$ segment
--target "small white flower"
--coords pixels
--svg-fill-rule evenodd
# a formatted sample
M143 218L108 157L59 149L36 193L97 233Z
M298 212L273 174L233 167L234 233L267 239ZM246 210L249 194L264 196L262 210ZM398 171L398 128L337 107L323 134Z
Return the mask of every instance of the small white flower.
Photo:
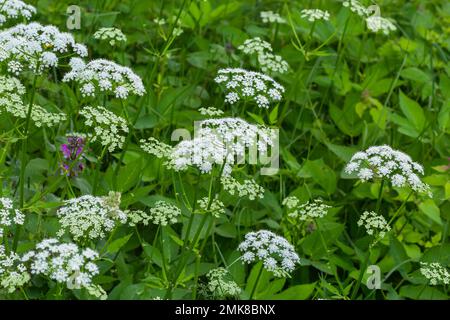
M311 202L309 201L303 204L300 204L300 200L295 196L291 196L284 199L282 203L284 205L288 208L288 217L289 217L295 220L304 221L311 219L315 219L324 217L328 212L331 207L323 203L321 199L315 199Z
M126 222L126 214L119 209L120 199L120 193L110 192L108 196L102 197L95 197L91 195L86 195L65 201L64 206L59 209L56 214L59 219L61 227L57 235L61 236L68 231L75 241L85 241L89 239L97 239L104 238L117 224ZM86 251L87 259L92 255L92 251ZM72 262L77 263L74 259Z
M239 245L238 250L242 252L242 259L244 263L248 263L257 262L258 260L263 262L263 265L266 270L273 273L277 277L288 277L294 270L300 260L293 246L284 238L266 230L261 230L256 232L251 232L245 235L245 240ZM261 254L262 250L266 253Z
M383 34L388 35L391 31L395 31L397 29L395 25L389 20L385 18L378 16L371 16L366 18L366 23L369 30L375 33L381 31Z
M275 13L272 11L262 11L260 12L260 16L261 18L263 23L274 23L285 24L286 22L287 21L278 14L279 13Z
M387 223L383 216L379 215L371 210L371 212L365 211L360 217L357 223L359 227L363 225L366 230L367 234L375 236L377 234L379 238L383 238L387 232L391 230L390 226Z
M447 269L442 265L441 264L436 262L430 263L420 262L421 267L420 271L423 276L429 280L430 285L446 285L450 284L450 274Z
M111 46L115 46L117 42L126 42L127 38L120 29L112 27L110 28L101 28L94 33L94 38L96 39L103 40L107 40Z
M283 86L282 86L270 77L264 74L239 68L228 68L226 69L220 69L216 78L215 77L215 82L221 84L225 82L224 91L227 93L225 101L231 104L233 104L242 99L246 101L252 101L256 103L259 108L268 108L270 103L280 101L285 90ZM253 89L253 94L247 97L244 93L244 89L248 91L249 87ZM228 86L227 83L233 83L233 86ZM264 100L264 104L260 102Z
M208 280L208 282L204 288L208 292L206 293L216 299L224 299L228 297L235 297L239 295L241 291L240 287L233 281L226 278L230 275L227 270L223 268L217 268L209 271L206 276Z
M36 13L36 9L32 6L27 4L22 1L18 0L4 0L0 2L0 26L7 22L11 20L16 20L22 18L28 20Z
M116 115L103 107L99 106L95 108L87 106L80 110L80 114L86 119L85 124L88 127L92 127L94 130L91 141L99 140L103 146L108 146L108 151L113 152L116 148L121 148L125 140L125 136L122 134L128 133L128 128L126 120Z
M313 22L319 20L325 20L325 21L329 20L330 15L328 11L324 11L319 9L304 9L302 10L301 11L301 17L306 18L309 20L307 21Z
M264 196L264 188L258 185L253 179L245 180L241 183L234 178L230 176L223 176L221 179L221 183L225 191L232 195L235 195L241 198L246 197L250 199L250 200L254 200L258 198L262 199Z

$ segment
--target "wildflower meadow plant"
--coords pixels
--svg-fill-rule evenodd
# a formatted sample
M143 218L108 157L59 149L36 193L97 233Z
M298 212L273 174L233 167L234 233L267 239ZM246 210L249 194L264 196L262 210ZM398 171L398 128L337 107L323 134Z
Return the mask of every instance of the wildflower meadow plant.
M306 299L322 300L449 299L449 159L450 97L448 8L438 1L386 1L350 0L313 2L277 1L177 1L171 0L98 2L0 0L0 300L197 300L210 299L239 300Z

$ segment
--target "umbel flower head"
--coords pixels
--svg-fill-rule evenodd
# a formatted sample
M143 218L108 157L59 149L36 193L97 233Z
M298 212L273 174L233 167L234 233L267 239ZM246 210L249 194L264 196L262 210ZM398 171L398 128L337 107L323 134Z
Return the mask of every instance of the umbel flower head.
M359 221L357 222L358 226L364 226L368 235L375 236L379 238L383 238L387 232L391 230L390 226L387 223L384 217L372 211L371 212L365 211L360 217Z
M294 196L289 196L283 200L282 204L287 207L288 211L288 217L297 220L301 221L312 220L326 216L331 206L324 204L321 199L315 199L302 204L300 204L300 200Z
M288 63L280 56L272 53L273 50L270 44L258 37L253 38L245 40L243 44L238 47L244 54L257 56L257 60L263 72L276 72L282 74L288 71L289 67Z
M241 198L247 198L250 200L256 200L257 198L262 199L264 196L264 192L265 192L264 188L257 184L255 180L251 179L245 179L242 183L230 176L222 176L220 181L224 190L225 191L234 196L235 195Z
M369 12L366 7L356 0L347 0L343 2L343 6L346 7L347 7L353 12L362 17L366 17L369 13Z
M319 9L304 9L302 10L301 11L301 17L303 18L307 18L308 21L313 22L319 20L325 20L325 21L329 20L330 15L328 11L324 11Z
M22 18L28 20L32 17L32 15L36 13L36 8L31 5L29 5L19 0L0 0L0 26L10 21L10 20L14 20Z
M197 202L201 210L205 213L210 213L215 217L217 218L225 214L225 206L223 202L219 200L217 194L216 197L210 200L207 196L201 199L197 200Z
M86 195L76 198L64 201L64 206L59 209L56 214L59 219L61 227L58 232L58 236L62 236L67 232L72 236L75 241L104 238L117 224L125 223L128 215L119 209L120 201L120 193L110 191L108 196L101 197L97 197L90 195Z
M286 22L287 21L278 14L279 13L275 13L272 11L262 11L260 12L260 16L261 18L263 23L274 23L285 24Z
M231 278L228 272L225 268L220 267L211 270L205 275L208 281L207 284L201 287L201 290L204 291L205 296L210 297L214 299L222 299L231 298L239 296L241 289Z
M349 174L355 173L361 181L368 181L374 179L384 179L390 181L394 187L404 187L408 186L417 192L424 192L431 196L429 186L420 180L419 175L423 175L424 171L422 166L416 162L412 161L410 156L400 151L395 150L386 145L381 146L374 146L370 147L366 150L355 153L345 168L345 172Z
M154 205L149 211L149 214L141 210L131 211L127 212L128 217L130 226L135 226L138 224L148 225L150 222L156 225L166 226L167 225L174 224L178 222L178 218L181 214L181 210L176 206L169 203L165 201L159 200Z
M420 262L421 267L420 270L421 274L427 279L429 280L429 284L432 285L446 285L450 284L450 274L447 269L442 264L435 262L432 263Z
M18 209L13 208L13 201L9 198L4 197L0 197L0 238L3 238L4 229L8 228L8 229L15 225L23 225L25 217L23 213Z
M251 263L261 261L263 262L263 267L268 271L273 273L277 277L288 277L294 270L300 260L293 246L284 238L266 230L259 230L261 231L247 233L245 236L245 240L239 245L238 250L242 252L241 260L245 263Z
M388 35L391 31L395 31L397 29L395 25L389 20L380 16L371 16L366 18L366 20L367 28L371 31L375 33L379 32L380 31L386 35Z
M120 29L112 27L108 28L101 28L94 33L94 38L96 39L109 41L110 46L115 46L117 42L126 42L127 38Z
M47 68L58 67L59 55L66 56L70 54L77 55L83 57L87 56L87 49L84 45L76 43L72 35L68 33L61 32L54 26L44 26L34 22L29 24L20 24L0 32L0 62L6 63L8 72L17 75L26 68L35 73L41 74Z
M30 280L30 276L19 255L13 252L7 254L3 245L0 245L0 289L6 289L7 292L12 293L18 288L23 286Z
M29 265L29 269L32 275L43 275L58 283L65 284L68 289L73 289L88 288L93 286L92 278L99 273L98 267L95 263L99 256L97 252L91 249L80 249L75 243L60 243L57 239L52 238L45 239L36 245L36 249L28 252L22 256L22 261Z
M220 69L215 79L215 82L223 86L224 91L227 93L225 97L225 102L232 104L234 104L241 100L254 103L261 108L269 108L270 103L281 101L285 88L270 77L264 74L239 68L227 68L225 69Z
M225 113L221 110L213 107L202 107L197 110L201 113L200 114L211 117L216 117L221 116Z
M269 146L273 147L276 141L273 131L266 127L250 124L243 120L238 118L221 118L219 119L212 119L202 120L196 128L195 137L191 140L184 140L171 149L164 146L153 143L153 146L157 146L163 149L169 153L167 162L167 166L177 171L182 171L192 167L196 167L203 173L210 173L215 165L222 169L222 174L226 176L230 174L237 158L238 163L244 160L246 148L254 152L266 153ZM162 152L154 152L162 154Z
M109 60L101 59L92 60L86 64L81 58L72 58L70 61L71 71L66 74L63 79L64 82L73 81L77 82L81 86L80 91L83 96L95 96L98 92L112 94L117 98L122 99L127 99L130 94L134 94L141 96L145 93L145 89L140 77L133 72L130 68L119 65Z
M126 120L116 115L103 107L99 106L96 108L87 106L80 110L80 114L86 119L85 125L94 129L91 141L95 141L99 140L102 146L108 147L109 152L113 152L116 148L121 148L125 140L124 134L128 133L128 128Z
M22 97L25 93L25 88L18 79L8 76L0 75L0 112L5 111L14 117L25 119L27 116L29 105L22 102ZM66 119L66 115L63 113L52 113L37 105L33 105L31 113L31 119L36 127L47 126L49 127L57 125Z

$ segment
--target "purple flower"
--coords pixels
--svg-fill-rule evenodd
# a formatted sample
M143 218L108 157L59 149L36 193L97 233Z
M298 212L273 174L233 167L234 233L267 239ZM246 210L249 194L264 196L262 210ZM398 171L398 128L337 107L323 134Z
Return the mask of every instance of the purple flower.
M77 176L79 172L83 171L84 165L82 162L82 154L84 149L85 143L84 138L75 136L67 136L68 143L60 145L60 149L65 160L61 163L62 173L68 176ZM75 160L77 162L74 164Z

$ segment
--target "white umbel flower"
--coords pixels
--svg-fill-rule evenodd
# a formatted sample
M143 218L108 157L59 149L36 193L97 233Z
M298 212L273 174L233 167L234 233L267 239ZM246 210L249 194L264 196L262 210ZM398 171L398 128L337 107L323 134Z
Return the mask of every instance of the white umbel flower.
M64 206L58 210L56 214L59 219L61 228L58 232L58 236L62 236L67 232L72 236L75 241L80 241L93 240L103 238L117 225L121 223L125 223L127 218L126 214L119 209L120 199L120 193L110 192L108 196L102 197L97 197L90 195L86 195L76 198L64 201Z
M25 89L18 79L8 76L0 75L0 112L5 111L15 117L25 119L27 116L29 105L22 102L22 97L25 93ZM63 113L52 113L37 105L33 105L30 117L34 124L38 127L47 126L49 127L57 125L66 119L66 115Z
M190 167L194 167L198 169L203 173L210 173L215 165L221 168L223 175L229 175L231 172L236 160L243 161L247 149L262 152L267 152L269 146L274 147L276 139L273 131L266 127L250 124L239 118L221 118L219 119L210 119L202 120L196 130L194 139L181 141L173 148L168 160L167 165L177 171L184 171Z
M326 216L331 206L324 204L321 199L315 199L311 201L301 204L298 198L294 196L290 196L283 200L282 204L287 207L288 211L288 217L292 218L292 219L301 221L312 220Z
M145 152L155 156L158 158L169 158L173 149L171 146L159 141L156 138L150 137L149 138L140 140L140 145L141 149L145 151Z
M361 181L368 181L376 178L381 179L385 179L391 182L394 187L410 187L417 192L424 192L431 196L429 186L421 181L419 176L424 174L423 166L413 161L410 156L400 151L395 150L386 145L381 146L374 146L370 147L366 150L355 153L345 168L345 172L349 174L355 173Z
M207 294L208 295L215 299L223 299L237 297L241 293L241 289L232 279L228 279L229 275L228 271L224 268L216 268L209 271L206 276L208 282L204 288Z
M16 20L22 18L28 20L30 20L32 16L36 13L36 8L31 5L29 5L19 0L0 0L0 26L12 20Z
M264 74L239 68L227 68L225 69L220 69L215 79L215 82L223 86L223 88L226 93L225 102L232 104L234 104L241 100L256 103L257 107L269 109L270 103L281 101L285 88L270 77Z
M9 228L15 225L23 225L25 217L23 213L19 209L15 209L13 205L13 201L9 198L4 197L0 197L0 240L3 236L4 229Z
M274 23L285 24L286 22L287 21L278 14L279 13L275 13L272 11L262 11L260 12L260 16L261 18L263 23Z
M2 288L6 289L7 292L12 293L18 288L23 286L30 280L30 276L26 268L21 261L20 256L13 252L7 254L4 246L0 244L0 289Z
M141 78L133 72L130 68L119 65L109 60L101 59L92 60L86 64L79 58L72 58L70 62L71 70L63 78L63 82L74 81L80 84L80 91L83 96L94 96L98 92L110 94L114 95L117 99L127 99L130 94L134 94L141 96L146 92Z
M176 206L169 203L165 201L160 200L154 203L154 207L150 208L149 213L139 210L127 212L130 227L131 226L135 226L139 224L142 224L146 226L150 223L157 225L165 226L177 223L178 222L178 218L181 214L181 210Z
M420 262L421 267L420 270L421 274L427 279L429 280L430 285L446 285L450 284L450 274L448 270L441 264L436 262L430 263Z
M273 273L277 277L288 277L294 270L300 260L293 246L284 238L266 230L259 230L261 231L247 233L245 236L245 240L239 245L238 249L242 254L241 258L244 263L251 263L261 261L263 262L263 267L268 271Z
M101 28L94 33L94 37L95 39L104 40L108 41L111 46L115 46L117 42L126 42L127 38L120 29L112 27L108 28Z
M26 68L38 74L42 73L46 68L57 67L59 58L57 57L62 55L66 56L70 54L83 57L87 56L87 49L84 45L76 43L72 35L68 33L61 32L54 26L44 26L34 22L29 24L20 24L0 32L0 62L7 63L8 71L16 75Z
M221 183L225 191L232 195L235 195L241 198L246 197L251 200L256 200L257 198L262 199L265 191L263 187L259 186L253 179L246 179L241 183L233 177L229 176L223 176L221 179Z
M396 30L397 29L395 25L389 20L380 16L371 16L366 18L366 20L367 28L371 31L375 33L379 32L380 30L383 34L387 35L391 32Z
M198 109L198 110L200 113L200 114L211 117L216 117L221 116L225 113L223 111L213 107L203 107Z
M242 51L245 54L249 55L256 54L260 54L268 51L271 52L273 51L271 44L263 40L259 37L249 39L245 40L243 44L239 46L238 45L238 49Z
M360 217L357 223L359 227L363 226L366 230L367 234L374 236L378 236L378 238L383 238L387 232L389 232L391 229L384 217L372 211L365 211Z
M21 258L23 262L30 265L29 267L31 274L45 276L59 283L65 284L68 289L76 289L87 288L93 285L91 279L99 273L98 267L95 263L99 256L97 252L91 249L80 249L75 243L61 243L56 239L45 239L36 245L36 249L28 252Z
M369 13L368 9L358 1L356 0L347 0L343 2L343 6L346 7L347 7L354 13L362 17L366 17Z
M302 10L301 11L301 17L303 18L307 18L308 21L313 22L319 20L323 20L328 21L330 17L330 15L328 11L324 11L319 9L304 9Z
M128 129L126 120L116 115L103 107L99 106L96 108L87 106L80 110L80 114L86 119L85 125L94 129L92 137L92 141L99 140L103 146L107 146L109 151L112 152L117 148L121 148L125 140L124 134L128 133Z
M213 216L217 218L225 214L225 206L223 202L219 200L216 195L216 197L214 198L210 201L208 197L205 197L201 199L197 200L197 202L201 210L205 213L210 212Z

